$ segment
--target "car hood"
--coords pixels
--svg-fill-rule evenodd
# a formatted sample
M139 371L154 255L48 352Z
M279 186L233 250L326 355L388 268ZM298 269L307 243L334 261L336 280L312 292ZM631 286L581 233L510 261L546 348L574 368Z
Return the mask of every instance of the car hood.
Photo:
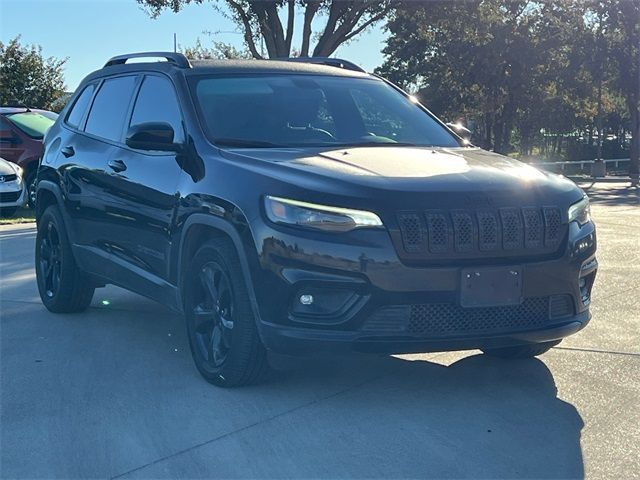
M18 172L17 166L1 158L0 159L0 175L8 175L17 174Z
M380 146L333 149L238 149L222 151L226 157L234 160L250 159L273 163L288 167L289 172L279 169L278 176L291 173L293 177L301 177L293 172L305 173L298 181L304 182L304 177L327 177L334 182L343 182L381 189L422 192L455 191L500 191L530 189L541 190L548 188L559 189L567 192L577 190L574 184L563 177L545 172L513 159L477 148L464 147L458 148L429 148ZM295 178L285 178L291 182Z

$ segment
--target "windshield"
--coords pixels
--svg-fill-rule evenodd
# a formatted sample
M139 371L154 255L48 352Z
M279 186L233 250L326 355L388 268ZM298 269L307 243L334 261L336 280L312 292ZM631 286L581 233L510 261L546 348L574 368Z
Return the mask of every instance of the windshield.
M35 139L43 139L45 133L55 122L55 120L47 117L39 113L33 112L25 112L8 115L5 117L15 125L28 136Z
M191 86L204 125L210 138L217 144L240 147L281 147L314 146L402 145L460 147L459 141L424 110L392 87L379 79L288 74L223 77L200 76L193 78Z

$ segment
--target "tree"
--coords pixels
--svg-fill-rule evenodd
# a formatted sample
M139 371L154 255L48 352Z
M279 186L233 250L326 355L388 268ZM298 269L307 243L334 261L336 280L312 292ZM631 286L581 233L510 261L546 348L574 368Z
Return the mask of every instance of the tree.
M624 97L628 109L632 136L630 148L630 155L631 163L629 173L637 182L640 171L640 3L634 0L609 0L605 2L596 2L595 8L603 9L607 19L608 30L606 35L610 45L610 51L617 67L616 74L612 80L613 85Z
M339 46L351 40L372 25L384 18L398 2L394 0L135 0L147 8L152 17L158 16L163 10L168 9L177 12L186 5L192 3L199 4L210 3L221 13L231 18L243 32L245 44L254 58L264 58L258 46L260 38L264 40L268 58L279 58L291 56L294 50L292 45L297 16L302 19L301 45L297 51L301 57L308 57L311 51L314 56L331 56ZM323 30L313 33L314 19L326 17ZM311 50L311 42L316 39L315 47Z
M604 154L624 155L625 133L636 128L632 116L637 115L639 75L637 66L640 22L638 16L639 2L631 0L566 0L559 2L540 0L487 0L413 2L404 4L391 15L386 27L390 34L384 52L386 62L376 71L414 91L436 113L452 120L461 116L474 123L474 142L502 153L511 153L517 146L521 155L530 155L535 151L551 158L573 155L575 159L593 159L596 153L595 131L598 124L598 140L611 136L604 146ZM639 145L632 142L632 159ZM626 103L630 108L621 108Z
M181 52L190 59L200 60L217 59L249 59L253 57L248 50L240 50L233 46L227 43L218 41L214 41L210 47L204 46L199 38L193 47L180 48Z
M21 45L19 36L5 44L0 41L0 104L13 104L17 103L38 108L51 109L54 103L65 94L65 87L63 69L67 59L43 58L41 47L36 45L26 46Z

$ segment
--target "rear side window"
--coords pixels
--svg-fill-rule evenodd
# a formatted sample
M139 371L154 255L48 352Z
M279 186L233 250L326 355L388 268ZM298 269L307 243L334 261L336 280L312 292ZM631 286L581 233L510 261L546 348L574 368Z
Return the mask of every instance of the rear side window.
M68 115L66 120L67 124L75 128L79 128L83 117L87 109L95 88L94 83L86 86L75 102Z
M183 142L184 136L180 111L178 103L173 86L169 80L158 76L146 76L139 91L130 122L130 126L138 125L142 123L153 122L165 122L172 126L174 133L174 142L179 143Z
M85 129L86 132L109 140L120 141L126 115L135 84L135 76L126 76L105 80L95 98L88 117Z

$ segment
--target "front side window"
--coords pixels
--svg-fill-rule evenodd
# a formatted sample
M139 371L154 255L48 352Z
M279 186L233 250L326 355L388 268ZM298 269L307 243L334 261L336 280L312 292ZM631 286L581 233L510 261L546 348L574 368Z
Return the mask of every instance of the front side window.
M85 129L86 132L109 140L117 141L121 140L126 115L134 88L135 84L135 76L127 76L105 80L95 98L88 117Z
M91 100L95 87L94 83L86 86L75 102L68 115L66 120L67 124L78 129Z
M459 141L426 112L395 89L379 79L296 74L264 75L255 74L230 77L198 76L191 77L190 86L201 117L210 138L220 145L256 147L343 146L394 144L425 146L459 147Z
M174 129L174 143L182 143L184 139L180 109L178 103L173 86L169 80L158 76L146 76L140 88L133 111L130 123L130 127L149 122L161 122L168 123Z

